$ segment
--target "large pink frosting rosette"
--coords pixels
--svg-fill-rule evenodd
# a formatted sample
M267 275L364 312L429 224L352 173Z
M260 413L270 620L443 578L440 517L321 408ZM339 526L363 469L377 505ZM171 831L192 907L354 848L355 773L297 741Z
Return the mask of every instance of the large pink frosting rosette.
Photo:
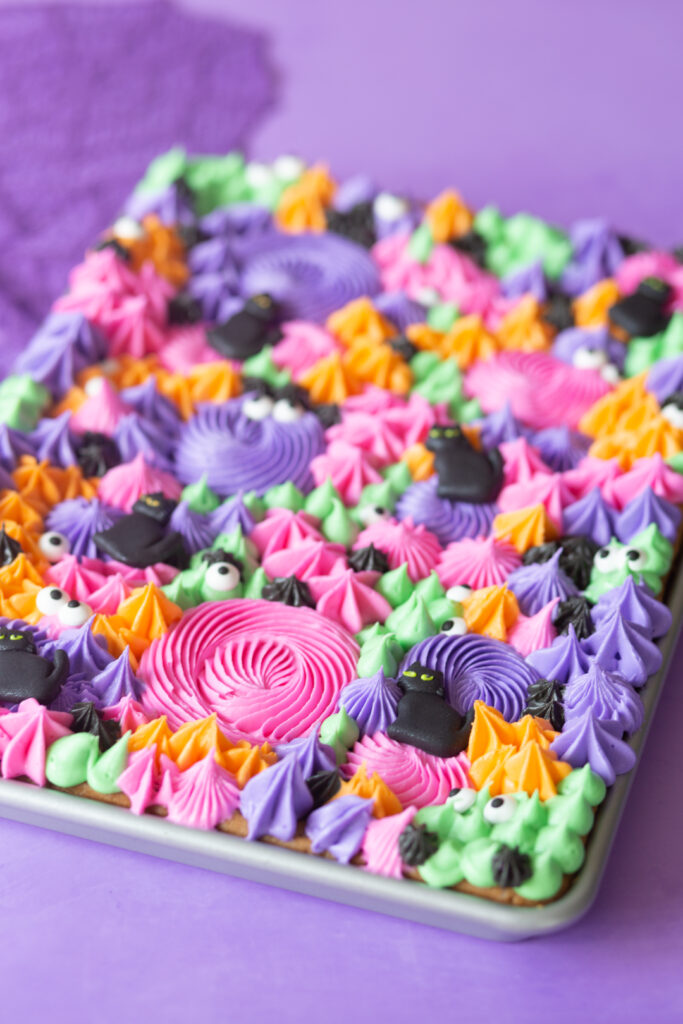
M230 740L282 743L307 734L336 708L338 695L344 685L355 678L358 647L352 637L335 623L309 608L295 608L262 600L208 602L187 613L176 627L152 643L142 658L139 674L146 684L142 705L154 716L165 713L172 728L216 712L219 725Z

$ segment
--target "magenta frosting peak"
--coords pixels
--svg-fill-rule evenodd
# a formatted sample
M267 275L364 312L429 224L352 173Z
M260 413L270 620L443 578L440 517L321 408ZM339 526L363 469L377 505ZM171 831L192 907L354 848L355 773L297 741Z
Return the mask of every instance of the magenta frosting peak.
M410 518L414 523L423 525L436 536L442 546L466 538L475 538L489 533L494 518L498 510L494 504L473 504L462 502L454 502L448 499L439 497L437 493L438 480L436 476L425 481L414 483L405 491L396 504L396 517L401 521Z
M218 532L213 525L209 517L193 510L187 501L181 501L174 510L169 521L169 527L181 535L187 552L191 555L203 549L210 547Z
M299 819L304 818L313 807L313 799L306 783L297 757L286 757L272 766L250 778L241 793L240 809L248 824L248 839L257 839L266 834L287 842L294 837Z
M278 758L295 757L305 780L318 772L324 772L336 770L337 765L335 752L332 747L321 742L318 737L318 732L316 728L307 736L294 739L285 744L280 744L275 747Z
M565 507L563 511L563 526L565 534L574 535L585 535L590 537L601 546L607 545L615 533L616 510L605 500L599 488L594 486L586 495L575 502Z
M514 721L521 716L525 704L528 687L538 679L536 669L507 644L478 634L459 636L439 634L419 643L409 651L404 660L405 666L416 660L425 666L442 672L448 700L461 714L465 714L477 699L500 711L508 721Z
M330 801L313 811L308 817L305 828L306 835L311 841L311 850L313 854L329 853L340 863L348 864L359 850L373 813L373 800L349 794Z
M508 578L508 585L516 596L521 610L527 616L534 615L555 598L563 600L571 596L577 596L579 592L573 582L562 570L559 565L562 549L558 549L548 561L519 567L511 572Z
M294 423L280 423L270 416L260 420L249 419L242 413L243 397L220 404L201 405L192 419L182 428L176 451L177 474L185 484L195 483L205 476L209 487L219 495L228 496L240 491L256 491L260 496L275 485L290 481L303 491L309 491L313 482L310 469L311 460L324 450L323 432L319 419L312 413L306 413Z
M141 695L143 688L141 683L135 675L131 667L128 646L120 656L108 664L93 676L90 682L90 687L100 707L110 707L119 703L123 698L128 696L137 700Z
M590 666L590 659L583 649L576 635L574 626L570 624L566 635L559 635L550 647L532 652L527 657L527 662L538 674L542 679L553 680L563 685L576 677L584 674Z
M395 681L386 677L381 667L373 676L354 680L345 686L340 694L338 707L345 709L349 716L354 719L362 733L373 734L378 731L386 732L388 727L396 719L398 702L402 694Z
M169 821L196 828L211 829L230 818L240 804L240 795L236 780L223 766L216 762L215 750L211 750L206 756L178 775L167 805Z
M82 497L62 501L53 507L46 519L46 525L49 529L63 534L69 541L71 554L79 557L97 558L99 552L92 537L97 533L109 529L124 514L121 510L105 504L96 498L89 501Z
M77 450L78 439L70 428L71 412L67 410L55 418L44 418L39 421L36 427L29 435L30 443L39 461L47 460L52 464L63 468L78 463Z
M655 494L651 488L646 487L636 497L629 501L615 518L615 534L620 541L627 543L653 523L662 535L673 544L676 540L681 520L681 512L676 505Z
M562 732L552 743L551 748L559 758L577 768L582 767L586 764L609 786L613 785L617 776L628 772L634 765L636 758L635 752L622 738L622 730L618 723L599 720L589 710L582 715L566 723Z
M642 723L644 712L643 704L633 686L616 673L609 672L593 662L584 675L577 676L566 685L563 695L563 701L567 723L589 712L595 718L616 723L623 733L631 734L637 730Z
M626 620L616 606L610 615L604 618L593 634L581 641L582 648L594 658L597 663L608 671L617 672L636 686L642 686L653 673L662 665L662 653L649 637L645 629Z
M650 638L657 638L665 635L672 623L672 614L667 606L655 598L649 588L644 584L636 583L634 577L630 575L622 585L607 591L601 596L591 612L594 624L598 626L616 610L626 621L642 628Z

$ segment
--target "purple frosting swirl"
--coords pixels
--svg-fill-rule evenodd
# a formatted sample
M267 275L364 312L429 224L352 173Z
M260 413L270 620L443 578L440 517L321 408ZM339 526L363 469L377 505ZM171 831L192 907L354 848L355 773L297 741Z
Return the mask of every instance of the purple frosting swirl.
M130 696L137 700L141 696L143 687L140 681L133 672L131 666L127 647L119 657L112 661L96 674L90 681L90 687L94 695L95 702L101 707L109 707L115 705L125 696Z
M442 672L448 700L461 714L465 714L477 699L498 709L508 721L514 721L521 716L525 704L528 687L539 678L535 669L507 644L476 634L455 637L444 634L438 634L419 643L408 652L404 661L405 666L416 660L425 666Z
M19 458L24 454L35 455L35 448L27 435L20 431L12 428L3 423L0 427L0 466L9 472L14 469Z
M82 674L75 674L69 676L61 688L59 693L49 706L50 710L69 712L77 702L85 701L92 702L99 706L98 700L92 689L90 681Z
M14 372L28 374L36 381L44 385L56 398L60 397L73 385L76 375L87 366L100 361L107 356L107 344L105 338L81 313L69 312L55 312L48 316L16 361Z
M96 498L89 501L82 497L61 502L53 507L46 520L47 527L66 536L69 541L71 554L80 557L98 558L98 550L93 540L94 534L110 528L124 513L120 510L104 504Z
M160 427L168 437L177 436L181 423L181 419L173 403L158 391L154 377L150 375L142 384L123 389L120 393L120 399L142 417Z
M307 736L296 738L288 743L275 746L278 758L293 757L297 760L304 779L308 779L317 772L332 771L337 767L336 757L333 748L319 740L317 730L315 729Z
M479 429L479 434L483 447L488 449L509 441L514 441L521 437L532 439L533 431L526 427L513 415L510 403L506 402L502 408L475 422Z
M161 426L133 412L122 416L117 424L113 435L121 456L121 462L131 462L141 453L148 464L166 472L172 472L173 464L171 456L174 444L174 438L168 435Z
M202 514L192 510L187 501L181 501L174 510L170 518L169 527L179 533L183 539L186 550L191 555L210 546L217 535L208 516Z
M557 472L563 472L575 468L581 460L586 455L591 444L591 439L577 431L571 430L567 425L555 427L551 427L535 433L532 441L533 445L539 452L544 462Z
M564 729L551 745L551 749L555 752L560 760L565 761L578 768L587 764L609 786L615 782L616 776L628 772L634 765L636 758L635 753L621 737L622 733L619 725L613 722L599 720L589 711L567 723Z
M462 502L456 502L437 496L438 478L434 476L428 480L412 484L397 501L395 513L397 518L401 520L411 517L416 524L422 524L436 536L442 546L466 538L474 538L488 534L498 508L493 504L473 504Z
M617 672L628 681L637 686L643 685L651 674L661 666L662 660L661 652L648 636L646 630L624 619L616 607L610 615L604 618L594 633L580 642L583 650L592 655L596 662L608 671Z
M666 399L675 392L683 389L683 354L656 362L649 370L646 385L647 389L655 396L660 405L664 404Z
M320 322L352 300L362 296L374 296L380 289L379 275L371 259L363 248L348 240L328 233L323 234L276 235L255 241L243 250L242 293L246 296L263 292L271 294L285 309L288 318Z
M563 549L558 549L548 561L541 563L535 563L514 569L508 577L507 583L517 598L520 608L524 615L531 616L535 614L556 598L563 600L571 596L576 596L579 592L573 582L563 571L558 564Z
M306 816L313 806L313 799L307 786L297 757L285 757L274 765L252 777L241 792L240 809L248 823L248 839L256 839L267 834L284 841L292 839L296 832L298 820Z
M571 228L570 236L573 252L571 260L564 270L561 277L562 288L567 294L575 296L583 293L599 281L612 276L624 259L624 253L616 235L602 218L577 221Z
M34 430L29 435L30 442L35 451L36 457L40 460L47 460L51 463L63 468L77 463L77 438L70 428L71 412L66 411L57 417L41 419Z
M653 523L662 535L670 542L675 542L681 521L681 512L676 505L657 495L648 486L631 500L616 517L614 532L619 540L626 543Z
M608 672L597 664L592 664L584 675L575 677L566 687L563 694L563 701L567 723L588 713L597 719L614 722L619 726L622 733L633 733L641 726L644 714L643 704L634 687L617 674Z
M503 295L510 298L520 297L526 294L531 294L538 300L542 302L546 300L548 290L542 261L538 260L507 275L501 281L501 290Z
M378 731L385 732L390 724L396 719L398 703L402 694L398 686L392 679L386 678L381 667L376 674L370 677L356 679L345 686L340 693L338 707L343 708L356 722L361 732L371 735Z
M551 349L553 355L560 361L573 365L574 356L580 348L603 352L609 362L615 365L622 371L627 350L624 344L612 336L606 327L590 328L572 327L561 332L556 336Z
M309 462L324 449L323 432L319 419L312 413L306 413L294 423L280 423L270 416L260 420L251 420L242 414L242 404L249 395L221 404L201 405L194 417L183 427L176 449L176 465L178 478L185 484L198 482L204 474L210 488L221 496L228 496L240 491L254 491L261 495L275 485L290 481L303 491L310 490L313 483Z
M615 533L616 510L606 502L599 488L595 487L579 500L564 508L563 513L563 524L565 533L571 535L585 535L590 537L598 544L602 546L607 545Z
M590 659L581 646L575 632L574 626L570 624L566 635L560 635L555 639L550 647L537 650L527 656L526 661L538 674L542 678L556 681L563 685L586 672L590 665Z
M604 593L592 610L592 618L597 627L616 611L624 620L641 628L651 638L661 637L667 633L672 621L672 614L667 606L655 598L647 585L637 583L630 574L623 584Z
M368 825L372 817L374 801L370 799L365 799L352 794L348 794L324 804L311 813L306 822L305 831L307 836L311 841L311 849L314 854L329 852L339 863L348 864L360 848Z

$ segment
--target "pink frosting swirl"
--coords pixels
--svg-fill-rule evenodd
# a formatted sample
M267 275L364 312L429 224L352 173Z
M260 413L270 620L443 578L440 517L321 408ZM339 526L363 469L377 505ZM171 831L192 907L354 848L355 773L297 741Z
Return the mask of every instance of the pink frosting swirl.
M413 582L425 577L434 568L442 550L438 540L423 524L415 525L411 516L400 522L393 520L378 520L361 532L353 549L363 548L371 544L386 554L391 569L397 568L406 562L408 574Z
M305 735L335 709L340 690L354 677L359 647L346 631L310 608L296 608L265 601L245 600L206 603L186 613L176 627L152 643L143 656L138 674L147 686L141 703L152 716L166 714L173 730L185 722L216 712L220 727L230 739L281 743Z
M521 559L515 547L491 537L468 538L450 544L441 555L436 567L436 571L443 586L447 588L452 586L465 584L477 589L503 584L510 572L521 565Z
M488 413L498 410L509 402L514 416L537 430L560 424L576 428L584 413L599 399L612 389L597 370L576 369L543 352L504 351L485 362L477 362L467 373L466 390L470 397L477 397L483 409Z
M98 491L99 499L128 513L141 495L160 491L168 498L179 500L182 488L174 477L147 464L141 453L133 461L119 465L108 471L101 479Z
M417 748L399 743L378 732L371 736L365 736L349 751L346 764L343 770L350 778L364 763L369 776L376 770L404 806L413 805L418 808L429 805L444 803L452 788L473 788L468 774L469 762L464 753L452 758L441 758L428 754Z

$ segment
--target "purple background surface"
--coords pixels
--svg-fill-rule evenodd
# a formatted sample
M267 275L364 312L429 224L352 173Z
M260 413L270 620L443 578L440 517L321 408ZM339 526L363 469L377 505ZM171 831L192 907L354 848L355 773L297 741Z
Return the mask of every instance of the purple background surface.
M524 207L567 225L575 216L605 213L621 228L667 244L683 241L683 150L679 122L681 10L675 2L548 4L546 0L423 1L400 8L396 0L345 0L344 6L292 0L194 0L212 22L161 6L0 9L0 356L4 365L64 282L68 268L97 229L106 222L152 153L178 140L194 148L221 149L250 136L250 152L266 159L285 149L327 159L339 176L365 168L383 184L424 195L453 182L475 206L495 199L507 212ZM680 1019L683 1002L683 832L678 751L683 724L681 673L675 667L665 691L598 900L587 918L570 931L532 943L502 947L6 822L0 822L2 1019L83 1021L256 1019L272 1013L277 1021L453 1020L660 1021Z

